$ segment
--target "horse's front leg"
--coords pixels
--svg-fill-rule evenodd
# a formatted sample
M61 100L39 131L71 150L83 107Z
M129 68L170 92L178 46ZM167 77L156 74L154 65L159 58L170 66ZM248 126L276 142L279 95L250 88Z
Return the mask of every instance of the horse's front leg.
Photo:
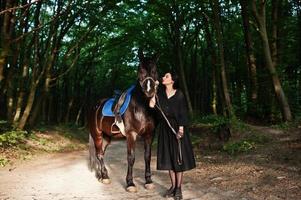
M146 179L145 188L148 189L153 189L154 187L153 180L152 182L151 175L152 175L151 172L150 161L151 163L151 143L152 139L151 134L147 134L144 138L144 150L145 168L145 181Z
M126 179L127 187L127 191L130 192L137 192L137 189L133 181L133 167L135 160L135 143L137 134L135 132L131 132L127 134L127 155L128 167Z

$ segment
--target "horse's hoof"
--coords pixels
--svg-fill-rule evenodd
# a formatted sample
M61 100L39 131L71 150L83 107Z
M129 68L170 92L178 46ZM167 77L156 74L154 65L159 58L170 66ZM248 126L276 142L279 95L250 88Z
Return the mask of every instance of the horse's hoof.
M110 184L111 182L111 180L109 179L102 179L101 183L102 182L104 184Z
M155 185L152 183L147 183L149 184L145 184L145 187L147 190L151 190L155 188Z
M136 186L129 186L128 188L127 186L127 191L131 193L136 193L137 191L137 190Z

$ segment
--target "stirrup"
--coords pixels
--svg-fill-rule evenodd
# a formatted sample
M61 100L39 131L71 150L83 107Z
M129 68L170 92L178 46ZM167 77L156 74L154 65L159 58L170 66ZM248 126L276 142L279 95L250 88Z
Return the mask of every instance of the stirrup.
M119 123L118 121L115 116L115 120L114 122L111 126L111 133L115 134L120 133L125 136L126 136L125 131L125 129L124 124L122 119ZM114 131L113 128L114 124L115 125L120 129L118 131Z

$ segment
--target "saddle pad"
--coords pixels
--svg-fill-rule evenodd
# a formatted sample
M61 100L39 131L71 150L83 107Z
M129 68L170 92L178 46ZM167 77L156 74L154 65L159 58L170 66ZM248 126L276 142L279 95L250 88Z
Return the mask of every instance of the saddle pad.
M112 110L115 108L112 108L112 107L115 101L118 101L118 99L113 98L109 98L105 103L102 110L102 115L104 116L108 116L113 117L115 116ZM132 85L128 90L127 88L125 100L120 109L120 114L123 115L127 109L128 106L130 101L132 92L135 87L135 85Z

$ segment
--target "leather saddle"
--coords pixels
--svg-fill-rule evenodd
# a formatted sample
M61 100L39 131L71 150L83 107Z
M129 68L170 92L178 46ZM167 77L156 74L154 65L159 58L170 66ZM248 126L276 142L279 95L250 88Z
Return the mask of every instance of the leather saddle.
M115 117L115 121L112 125L111 128L111 132L113 133L117 133L121 132L124 136L125 135L124 124L122 119L122 115L124 114L127 109L129 105L131 98L133 89L134 91L135 85L133 85L121 94L107 100L104 105L102 111L102 116ZM121 131L113 131L113 126L116 125L119 129Z

